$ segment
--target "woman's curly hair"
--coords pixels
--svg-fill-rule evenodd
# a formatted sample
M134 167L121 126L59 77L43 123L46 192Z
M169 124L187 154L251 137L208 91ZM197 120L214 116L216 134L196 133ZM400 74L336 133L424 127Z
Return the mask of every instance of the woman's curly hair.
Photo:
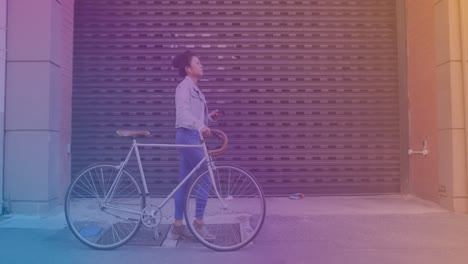
M189 50L186 51L176 56L175 57L172 62L174 68L177 68L181 77L185 77L187 73L186 72L185 68L188 67L190 67L192 59L196 55Z

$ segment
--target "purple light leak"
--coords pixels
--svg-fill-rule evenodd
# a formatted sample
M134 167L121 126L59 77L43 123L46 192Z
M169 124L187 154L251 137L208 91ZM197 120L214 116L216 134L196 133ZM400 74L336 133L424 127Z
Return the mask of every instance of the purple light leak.
M297 195L297 200L290 199L284 194L290 194L286 186L294 186L303 191L308 183L289 179L279 180L260 177L264 186L278 184L283 191L283 197L267 197L268 216L263 228L253 244L236 252L224 253L216 253L204 248L168 249L141 247L123 247L113 251L96 251L86 248L68 233L63 230L28 230L0 229L0 248L9 249L0 254L7 260L16 260L24 263L39 259L48 259L53 263L89 263L94 260L104 263L128 263L128 261L180 263L302 263L373 263L380 262L403 263L411 261L429 263L440 263L441 258L452 260L451 264L467 259L457 251L460 245L466 245L466 228L461 223L467 218L460 215L454 216L435 206L414 198L399 195L352 197L329 196ZM18 87L37 87L37 90L31 90L24 96L11 90L8 103L21 103L21 111L11 108L16 114L7 117L7 134L9 120L31 120L24 129L32 132L45 127L31 125L43 119L61 124L45 128L52 136L50 141L31 137L26 141L16 134L21 149L26 149L30 144L30 151L16 159L7 159L8 166L17 168L14 177L10 175L7 179L19 186L13 195L20 200L46 200L52 197L62 197L70 179L64 176L71 165L67 150L72 131L71 117L72 79L73 78L71 57L73 47L70 36L70 17L57 15L65 10L74 1L63 1L60 8L53 0L51 6L45 8L43 3L28 3L23 10L39 11L43 15L52 10L52 20L39 19L30 12L23 12L30 15L19 18L14 13L9 14L12 34L22 28L20 37L10 36L12 41L9 45L14 53L16 44L20 46L22 51L17 51L18 60L7 61L11 66L6 65L10 73L7 77L18 82ZM369 55L364 54L357 65L341 65L338 57L349 55L338 54L329 61L315 60L310 66L311 76L301 76L297 78L311 78L313 94L298 96L293 93L280 99L274 98L279 93L267 94L262 90L256 90L257 94L240 89L236 96L243 100L249 100L255 96L263 94L272 98L261 98L252 105L259 105L260 100L266 108L269 101L282 107L289 104L295 110L285 109L292 113L273 119L263 120L265 113L276 111L272 109L247 111L248 115L236 116L236 110L226 109L233 115L225 117L227 121L252 123L250 119L258 119L255 125L261 127L263 136L247 138L242 144L254 146L271 134L280 130L284 137L279 140L274 138L268 144L273 146L278 145L284 147L274 148L266 154L261 154L263 149L251 149L249 153L259 153L259 158L256 162L269 161L269 165L264 165L255 175L267 174L268 169L289 158L292 165L295 161L286 152L299 152L303 150L288 142L291 138L305 136L299 144L310 148L310 152L300 152L306 160L310 158L310 165L325 167L336 161L343 163L355 161L345 152L355 147L338 142L343 134L354 136L365 132L353 131L346 134L348 128L360 124L359 129L370 129L364 133L384 137L386 132L379 131L379 125L385 126L395 120L384 120L366 123L356 119L369 117L376 118L373 114L387 111L385 98L355 98L347 93L346 86L334 90L333 84L345 79L349 85L372 80L374 66L364 65ZM391 144L360 140L366 146L358 151L372 153L369 160L364 156L360 156L368 166L363 167L371 168L387 157L379 153L396 151ZM333 44L312 42L305 45L328 46L319 50L318 58L326 57L330 54L340 53L340 47L344 49L349 46L355 47L354 39L334 39ZM298 120L301 114L297 115L296 106L302 103L307 104L313 102L312 106L324 104L325 110L311 111L314 131L304 132L300 127L311 120ZM335 183L341 180L346 181L346 177L330 179L342 171L331 170L310 174L317 179L316 185L324 186L318 192L323 195ZM358 20L365 20L364 11L358 9L354 18L355 27L343 33L344 35L365 34L352 32L361 30L365 32L378 29L369 22ZM344 1L335 7L334 11L324 11L325 2L312 11L313 15L328 15L339 20L339 10L349 4ZM39 173L33 175L46 175L36 184L32 185L30 181L31 167L40 168L47 164L46 171L52 167L55 174ZM228 127L232 132L231 156L249 149L235 148L242 145L235 140L245 135L237 132L235 127ZM206 89L213 94L209 99L216 102L230 100L222 93L230 93L226 88L222 92L216 91L213 84L207 83ZM370 54L373 48L389 45L382 39L384 34L395 34L391 29L381 36L367 38ZM15 65L22 63L30 63L30 59L38 64L47 64L49 67L35 67L38 65L29 65L20 71L22 78L12 75ZM353 117L353 109L339 110L345 103L364 108L368 104L374 107L368 112L360 112ZM120 2L104 1L83 1L82 3L96 4L96 10L105 6L114 7ZM31 29L32 23L40 29L42 21L48 25L60 24L59 17L63 18L62 29L45 27L45 32L37 29ZM282 68L281 62L274 65L287 73L295 73L300 66L293 64ZM97 66L94 70L97 76L104 67L119 67L117 62L111 63L102 59L103 66ZM61 91L45 100L42 96L46 93L38 88L44 87ZM128 80L135 77L131 75L111 84L118 90L118 85L129 85ZM347 121L333 121L334 116L342 114L340 111L349 111ZM360 67L370 69L364 77L351 75ZM265 79L272 80L277 77L280 82L292 76L282 76L280 72L277 76L266 75ZM331 25L328 31L320 32L332 38L337 36L330 33L337 28ZM250 76L255 69L242 65L245 74ZM375 89L385 92L387 83L378 83ZM20 4L11 2L9 12L14 12ZM162 160L162 165L174 165L173 160ZM164 96L156 99L159 103L172 99ZM334 145L324 146L334 137L338 138ZM269 125L275 121L288 124L284 126ZM285 173L290 173L294 165L284 167ZM430 184L423 179L417 179L421 186ZM218 67L210 66L215 74L222 70ZM324 124L329 126L330 131L320 131ZM360 183L355 181L349 185L369 184L364 180ZM278 68L273 67L262 70L275 72ZM315 21L319 24L328 23L326 19ZM113 94L102 93L91 99ZM147 47L141 47L133 52L145 51ZM91 44L101 45L101 39L96 38L96 42ZM387 18L375 11L380 20ZM270 6L265 3L263 11L268 11ZM349 127L340 126L341 122L351 124ZM253 38L248 45L253 45L258 39ZM134 73L131 64L126 72ZM209 50L203 50L205 56L209 58ZM277 55L291 47L283 47ZM387 55L381 57L384 61L392 56ZM390 158L386 163L399 162ZM159 129L166 131L167 126L162 125ZM315 133L316 137L308 137L308 133ZM129 1L131 6L139 3L135 1ZM263 43L275 47L276 43ZM380 71L386 70L385 65L381 66ZM321 92L324 99L317 99ZM56 64L60 64L59 70L54 68ZM78 89L79 83L75 83L74 89ZM132 103L130 94L126 100ZM124 10L131 14L132 8ZM54 136L55 130L59 131L59 135ZM352 91L363 87L352 87ZM77 138L86 136L78 133ZM247 18L238 23L248 22ZM383 168L375 173L384 172ZM15 87L15 83L6 83ZM288 67L295 68L288 72ZM106 78L113 78L110 73ZM292 26L290 30L299 29ZM125 117L131 122L133 118ZM99 86L97 81L92 85ZM211 58L211 63L217 62ZM314 75L314 70L320 73ZM238 105L232 104L233 109ZM293 5L289 9L298 7ZM90 18L90 22L96 22ZM268 67L262 65L256 67ZM25 159L31 157L36 159Z

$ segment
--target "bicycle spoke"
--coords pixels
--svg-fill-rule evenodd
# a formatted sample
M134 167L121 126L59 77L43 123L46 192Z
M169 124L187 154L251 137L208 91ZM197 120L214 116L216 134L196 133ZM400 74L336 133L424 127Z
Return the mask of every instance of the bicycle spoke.
M242 176L239 174L239 176L236 181L233 185L234 186L237 186L238 181L240 180ZM232 188L234 189L235 187ZM231 194L233 193L232 191Z
M231 170L229 170L228 175L228 182L227 180L228 184L227 183L228 186L227 195L230 195L231 194L230 189L231 174Z
M91 186L94 191L95 195L97 199L101 200L98 193L97 189L94 183L94 181L92 177L92 174L89 175L91 175L91 179L87 179L89 178L87 176L86 179L90 181L88 182L91 182Z
M104 176L103 170L101 167L100 172L101 186L103 197L102 195L103 199L105 199L107 194L106 189L107 191L107 186L105 185ZM99 180L99 177L98 178Z
M250 181L248 181L246 186L242 189L243 190L239 192L239 196L243 196L241 195L246 189L246 188L254 184Z
M83 191L91 195L92 196L94 196L94 192L93 194L89 189L85 189L82 187L78 185L76 187L81 189ZM76 192L76 190L73 191Z
M87 185L89 190L92 194L94 196L97 198L99 198L96 192L96 190L92 188L92 185L89 180L86 174L84 176L84 180L86 180L86 183L89 185Z

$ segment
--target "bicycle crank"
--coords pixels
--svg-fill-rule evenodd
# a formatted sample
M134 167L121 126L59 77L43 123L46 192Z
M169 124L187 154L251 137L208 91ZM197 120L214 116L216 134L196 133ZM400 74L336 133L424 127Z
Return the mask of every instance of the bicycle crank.
M160 209L150 205L151 206L146 206L143 210L141 216L141 220L143 224L147 227L151 228L156 227L161 223L162 219L162 213Z

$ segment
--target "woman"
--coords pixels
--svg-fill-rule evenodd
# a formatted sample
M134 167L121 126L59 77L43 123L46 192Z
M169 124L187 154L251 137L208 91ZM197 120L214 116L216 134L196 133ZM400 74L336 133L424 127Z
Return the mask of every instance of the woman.
M208 121L216 121L221 114L216 110L208 114L208 109L206 103L205 97L202 92L197 86L198 82L203 75L203 66L197 56L189 51L187 51L173 58L173 66L179 70L179 75L184 78L177 87L175 94L176 118L175 126L176 128L176 144L186 144L193 145L200 144L200 133L204 136L210 135L210 130L208 126ZM175 193L175 220L172 226L171 231L173 239L186 239L194 237L183 224L183 216L185 205L185 200L187 189L190 183L187 183ZM182 181L199 162L204 156L203 150L196 148L179 148L180 162L180 180ZM206 205L206 199L197 197L197 207L194 225L196 231L206 240L213 240L216 238L207 229L203 221L203 216ZM207 166L203 166L199 171L204 171Z

